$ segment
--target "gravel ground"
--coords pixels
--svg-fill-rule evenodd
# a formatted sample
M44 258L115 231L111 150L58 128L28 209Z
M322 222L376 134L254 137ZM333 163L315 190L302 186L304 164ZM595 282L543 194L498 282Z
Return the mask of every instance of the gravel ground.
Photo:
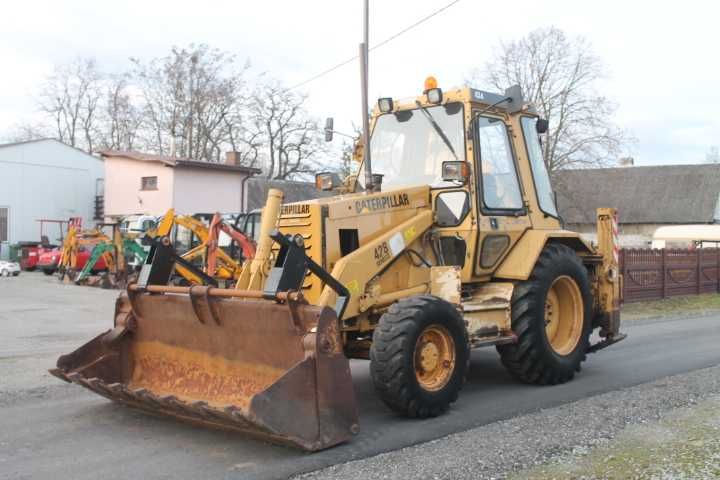
M411 478L434 479L500 479L519 474L516 478L528 478L522 471L573 454L581 454L595 447L602 446L630 426L653 422L675 413L677 408L693 406L720 393L720 365L593 397L558 407L487 425L430 442L365 459L338 465L297 477L303 479L402 479ZM568 478L581 478L581 474L576 472ZM639 478L629 474L627 478ZM558 478L552 474L547 478Z
M629 478L655 480L716 479L720 478L720 395L716 395L690 407L678 408L665 417L657 421L629 426L613 439L590 449L577 449L569 454L563 455L539 466L517 472L510 477L514 480L606 479L617 480Z

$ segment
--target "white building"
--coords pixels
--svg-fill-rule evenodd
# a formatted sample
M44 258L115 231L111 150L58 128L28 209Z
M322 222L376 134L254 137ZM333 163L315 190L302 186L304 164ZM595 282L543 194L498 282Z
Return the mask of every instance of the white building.
M33 141L4 144L0 144L0 242L3 253L7 252L5 245L25 241L39 241L39 218L66 220L70 217L82 217L84 226L93 225L96 195L102 195L104 173L103 160L52 139L42 139Z

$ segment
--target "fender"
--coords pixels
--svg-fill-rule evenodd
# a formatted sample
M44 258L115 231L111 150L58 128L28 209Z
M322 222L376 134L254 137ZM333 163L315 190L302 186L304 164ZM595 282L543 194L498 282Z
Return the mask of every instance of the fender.
M544 246L549 242L563 243L579 253L594 253L592 246L580 237L578 233L566 230L528 230L515 244L494 274L495 278L514 280L524 280L528 279Z

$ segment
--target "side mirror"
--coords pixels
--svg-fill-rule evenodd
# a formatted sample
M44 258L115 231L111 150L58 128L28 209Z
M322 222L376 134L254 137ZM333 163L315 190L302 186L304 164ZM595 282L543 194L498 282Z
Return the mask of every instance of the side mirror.
M330 143L333 139L334 129L334 120L332 117L328 117L326 120L324 131L325 135L325 141Z
M317 190L324 191L331 191L336 188L342 185L342 182L338 174L334 172L322 172L315 175L315 183Z
M547 132L549 125L549 123L547 119L539 118L536 123L536 130L538 134L543 134Z
M462 161L445 161L442 165L442 177L443 181L450 181L459 182L463 184L467 183L470 176L470 168L468 162Z

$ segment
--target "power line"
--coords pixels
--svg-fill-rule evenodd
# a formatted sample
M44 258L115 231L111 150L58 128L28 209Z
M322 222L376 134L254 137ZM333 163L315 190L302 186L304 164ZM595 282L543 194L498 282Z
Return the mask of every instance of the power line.
M460 1L461 0L455 0L424 17L400 31L394 34L368 49L371 51L381 47L430 19L446 10ZM289 88L292 89L296 89L326 75L358 59L357 55L352 57L325 70Z

